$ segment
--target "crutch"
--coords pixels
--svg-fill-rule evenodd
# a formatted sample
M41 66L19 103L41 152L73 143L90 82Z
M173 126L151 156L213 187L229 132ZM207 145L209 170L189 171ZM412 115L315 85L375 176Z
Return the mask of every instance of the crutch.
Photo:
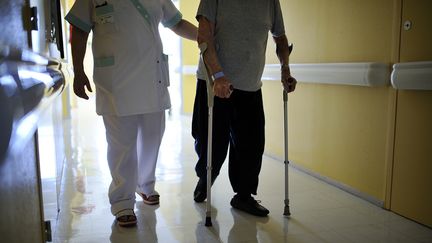
M202 43L199 45L200 53L200 61L205 68L206 72L205 73L207 92L208 114L208 129L207 152L207 192L206 211L206 215L205 226L209 227L212 226L211 215L211 180L212 174L211 176L212 168L212 138L213 116L213 107L214 101L213 84L213 80L211 80L211 75L209 75L209 71L204 61L204 54L207 49L207 43Z
M284 156L285 178L285 188L284 211L283 215L286 216L290 216L289 197L288 199L289 193L289 188L288 167L289 163L288 154L288 94L284 89L283 91L284 113ZM293 48L293 44L289 44L289 53L291 53Z

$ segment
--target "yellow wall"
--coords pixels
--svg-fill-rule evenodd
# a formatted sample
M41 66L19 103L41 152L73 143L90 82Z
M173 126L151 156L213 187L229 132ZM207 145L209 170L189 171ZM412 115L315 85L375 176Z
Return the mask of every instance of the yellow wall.
M347 62L368 62L372 61L389 62L390 56L392 49L393 0L382 0L378 1L370 0L359 1L333 0L281 0L281 5L283 9L286 32L289 39L296 46L292 58L295 63ZM268 62L276 63L273 48L270 46ZM269 45L273 45L270 40Z
M381 201L385 200L387 166L391 161L392 129L389 129L394 119L393 109L395 92L390 86L378 88L337 85L309 84L299 84L296 91L289 96L289 159L299 166L341 183ZM375 0L357 1L331 0L327 1L313 0L286 0L281 2L283 7L286 31L290 42L294 43L294 50L290 59L290 63L353 62L376 62L391 63L397 43L394 43L394 0L373 1ZM281 88L279 82L266 82L263 87L266 113L266 152L280 158L283 156L282 137L282 104ZM273 43L269 43L268 60L276 64Z
M380 88L354 87L339 85L300 84L295 92L289 96L289 159L302 167L345 184L380 200L384 200L385 190L385 179L387 151L387 128L388 120L391 116L388 111L390 92L388 87ZM266 152L281 158L283 154L282 141L282 96L275 93L280 90L279 84L267 83L263 89L266 108Z
M188 74L182 76L182 111L187 114L191 114L193 109L193 101L195 96L196 82L196 74ZM196 42L182 40L182 65L197 65L199 57L199 51L198 46ZM195 18L197 9L198 8L199 0L184 0L180 2L180 10L183 14L183 18L187 20L197 26L199 25Z
M183 75L182 79L182 112L185 114L192 114L195 95L196 85L196 75Z

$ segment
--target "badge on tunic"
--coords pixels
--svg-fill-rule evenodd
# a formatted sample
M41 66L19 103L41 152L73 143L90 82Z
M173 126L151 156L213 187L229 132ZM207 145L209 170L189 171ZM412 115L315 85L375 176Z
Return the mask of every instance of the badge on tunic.
M107 4L105 1L105 4L101 5L97 5L95 8L96 17L96 21L99 25L100 24L114 23L114 8L112 4Z

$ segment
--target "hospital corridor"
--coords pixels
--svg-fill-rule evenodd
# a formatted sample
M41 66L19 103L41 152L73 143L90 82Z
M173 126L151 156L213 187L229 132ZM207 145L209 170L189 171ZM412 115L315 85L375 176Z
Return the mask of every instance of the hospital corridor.
M53 230L54 242L95 243L103 242L128 243L141 242L146 243L159 242L163 243L240 242L309 242L313 243L326 242L408 242L432 242L432 230L389 211L383 209L293 168L289 170L290 199L291 217L283 216L284 185L283 162L267 156L264 157L259 189L257 199L271 211L268 218L255 217L232 208L228 203L234 194L229 183L226 163L212 188L212 197L213 227L204 226L206 208L205 203L194 203L193 192L197 179L194 170L196 159L190 129L191 116L174 114L167 115L166 130L161 147L156 173L156 189L160 195L160 205L155 206L145 205L137 195L136 213L138 220L137 227L127 228L118 226L110 212L107 191L111 180L106 160L106 145L102 119L96 115L90 101L80 101L78 110L73 113L70 126L70 155L64 169L64 184L60 193L61 203L57 223Z
M355 1L333 0L252 0L248 1L228 0L0 0L0 243L383 243L432 243L432 44L432 2L428 0L371 0ZM225 160L207 198L204 175L205 163L198 163L198 153L207 156L208 101L214 101L212 113L213 160ZM206 79L218 80L217 98L207 100ZM225 144L232 154L222 157ZM218 161L208 168L218 172ZM194 27L200 25L201 33Z

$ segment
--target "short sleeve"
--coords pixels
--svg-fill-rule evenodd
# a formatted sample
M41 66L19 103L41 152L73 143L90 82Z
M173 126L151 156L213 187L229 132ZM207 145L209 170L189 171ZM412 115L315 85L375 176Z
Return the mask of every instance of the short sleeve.
M71 9L65 17L66 21L67 21L72 25L88 33L90 32L94 24L93 25L92 16L92 11L93 7L92 2L91 0L76 0L74 4Z
M285 33L285 31L283 17L279 0L274 0L274 7L273 22L271 30L271 32L274 37L278 37L284 35Z
M202 16L206 18L211 22L215 23L216 21L217 1L218 0L201 0L197 11L196 18L199 22L199 17Z
M165 27L169 28L175 25L181 21L182 17L182 15L172 2L171 0L162 0L162 6L163 16L162 21L161 21L164 26Z

